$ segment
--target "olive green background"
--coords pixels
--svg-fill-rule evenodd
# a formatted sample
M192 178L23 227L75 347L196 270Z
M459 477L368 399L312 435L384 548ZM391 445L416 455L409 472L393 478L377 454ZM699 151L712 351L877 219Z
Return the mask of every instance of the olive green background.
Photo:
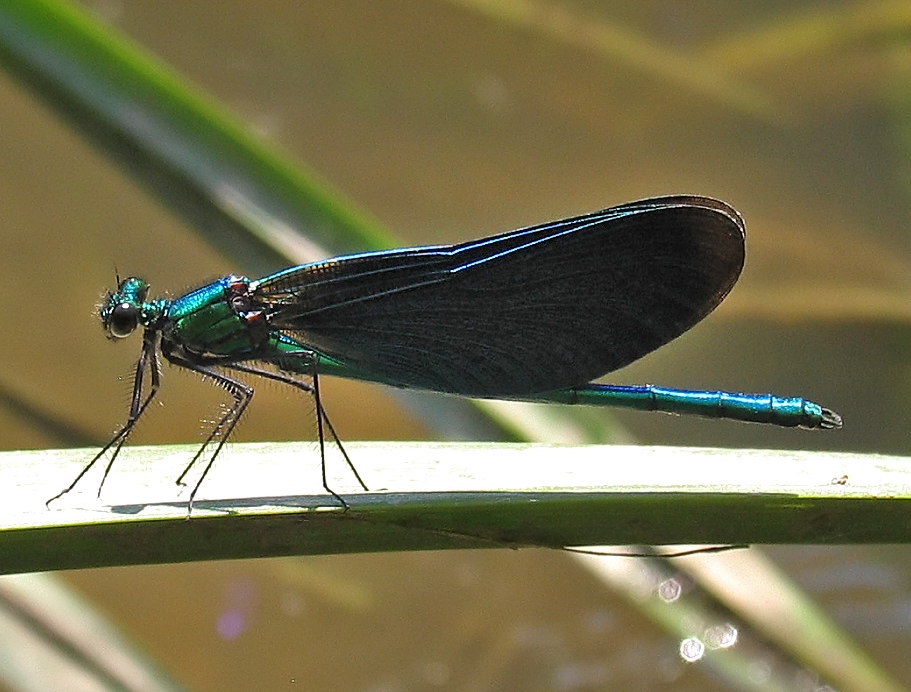
M711 318L674 343L610 378L614 381L805 395L844 414L845 430L826 434L632 413L617 415L634 438L651 443L831 449L909 454L909 341L911 153L911 19L897 2L764 3L356 1L323 3L102 1L83 3L225 103L263 139L317 170L409 244L459 241L652 195L695 192L725 199L740 210L747 222L747 265L738 287ZM197 690L298 689L405 690L442 689L729 689L718 677L677 657L677 644L563 555L532 550L438 554L372 555L95 570L65 575L178 679ZM138 342L106 343L93 307L117 273L142 275L156 290L174 295L233 270L233 266L8 77L0 75L0 282L3 298L0 386L101 441L125 416ZM786 547L768 552L899 680L910 680L906 605L911 591L908 549ZM324 401L343 439L421 439L435 434L374 386L327 380ZM137 432L134 443L194 442L219 404L221 392L169 367L161 399ZM312 437L312 413L293 393L264 382L235 439L279 440ZM9 450L60 445L7 406L0 409L0 445ZM519 20L491 11L517 5L533 9ZM316 454L301 474L319 473Z

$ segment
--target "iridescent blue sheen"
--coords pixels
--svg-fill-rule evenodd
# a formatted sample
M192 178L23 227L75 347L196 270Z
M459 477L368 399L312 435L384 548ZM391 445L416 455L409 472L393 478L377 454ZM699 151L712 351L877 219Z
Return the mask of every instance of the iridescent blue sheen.
M315 396L321 446L326 418L319 399L318 375L326 374L465 396L624 407L808 428L839 428L842 420L836 413L801 398L597 384L590 381L628 364L682 334L704 318L723 300L738 279L744 260L744 225L738 213L725 203L705 197L677 196L646 200L457 245L424 247L351 255L289 268L258 280L230 275L175 299L147 301L148 285L141 278L125 278L100 306L100 318L109 338L125 338L142 325L145 339L136 371L130 414L124 426L64 493L108 450L113 450L106 472L160 386L159 355L222 386L234 399L187 470L213 445L213 450L193 494L251 399L254 390L231 375L240 371L279 381Z

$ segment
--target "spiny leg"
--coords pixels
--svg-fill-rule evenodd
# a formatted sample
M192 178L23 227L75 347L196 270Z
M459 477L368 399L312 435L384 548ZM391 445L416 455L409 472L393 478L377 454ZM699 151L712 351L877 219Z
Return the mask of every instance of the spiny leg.
M217 444L191 492L187 504L187 515L190 516L194 499L201 485L244 412L252 398L254 391L251 387L211 367L190 361L180 356L166 353L166 357L174 364L199 374L213 381L231 394L234 402L217 422L200 448L175 482L179 485L184 485L183 480L192 467L196 464L213 442Z
M325 416L322 407L319 388L319 380L318 375L315 371L313 374L313 385L312 392L316 407L317 428L320 451L321 463L321 478L324 489L331 493L342 504L344 511L348 511L349 507L343 498L330 488L328 483L325 453L325 441L323 421ZM363 487L366 489L362 481L342 448L343 454ZM336 436L336 441L341 449L340 443Z
M136 424L158 392L160 385L160 366L157 358L158 344L158 333L146 329L143 347L135 371L130 411L126 422L114 435L111 439L80 472L66 488L46 501L46 506L71 491L96 463L112 448L114 450L106 467L97 492L98 497L115 460L132 432ZM151 382L148 393L143 400L142 391L146 368L149 369Z
M259 376L294 387L306 393L314 398L316 408L318 439L320 447L322 480L324 489L336 498L344 508L348 510L348 505L328 484L326 473L325 445L323 423L327 428L351 471L363 489L369 491L344 447L322 404L319 394L319 386L318 373L313 372L313 386L295 378L285 374L241 363L235 363L223 366L236 370Z
M314 372L313 377L314 384L313 393L317 409L318 426L322 428L320 423L324 421L332 437L343 456L349 468L365 492L369 490L350 458L341 441L322 403L319 391L319 378L318 373ZM325 487L325 462L323 449L320 454L323 458L323 478ZM322 448L324 441L321 429L319 436L321 448Z

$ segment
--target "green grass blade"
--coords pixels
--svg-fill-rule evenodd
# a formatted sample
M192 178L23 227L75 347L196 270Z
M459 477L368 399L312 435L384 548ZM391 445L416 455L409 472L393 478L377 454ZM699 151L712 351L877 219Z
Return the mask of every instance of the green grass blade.
M618 469L640 463L621 448L601 450L603 458L592 463L592 471L558 484L532 485L529 471L550 466L575 468L580 449L541 450L510 469L513 479L523 479L520 487L473 475L501 465L477 447L458 448L470 469L443 464L428 447L418 454L447 485L441 489L413 487L395 475L409 449L399 444L379 449L375 476L370 466L371 450L358 455L358 467L400 493L351 495L353 511L300 511L296 494L289 503L285 493L289 476L259 475L272 457L270 450L248 458L253 467L225 474L227 494L220 491L222 469L232 458L219 459L219 471L203 489L213 497L236 497L236 502L201 503L192 522L183 521L183 505L167 482L143 498L145 483L163 475L143 466L131 475L129 462L123 476L141 497L135 498L112 477L103 499L114 511L100 512L89 481L88 494L67 499L51 512L36 511L94 452L37 453L1 461L27 468L25 485L7 484L9 517L17 515L20 501L28 497L33 517L5 525L0 544L8 570L24 569L23 559L48 568L86 564L125 564L218 557L434 547L556 544L581 542L667 542L671 529L687 542L730 528L732 513L746 540L852 542L894 540L906 534L907 497L890 493L889 487L907 487L903 461L884 461L887 471L830 455L809 461L804 484L791 474L802 458L766 452L754 457L707 450L650 468L657 476L640 476L634 493L626 493ZM334 252L391 244L374 223L313 176L269 150L197 90L141 50L95 24L87 14L60 2L13 0L0 6L0 59L54 107L202 231L212 233L213 242L251 272L264 273L291 261L304 261L317 243ZM703 465L722 474L679 489L663 483L682 469L688 477ZM761 477L724 484L722 471L744 465L762 469ZM278 449L273 460L289 464L286 474L307 475L299 466L300 452ZM314 509L328 499L316 483L304 497ZM276 482L250 501L250 477ZM480 483L476 489L449 493L453 477ZM136 451L158 461L169 458L167 449ZM794 485L769 487L769 478L795 479ZM610 463L611 487L598 483ZM302 242L296 234L303 229L314 241ZM572 455L572 465L560 461L563 454ZM178 450L177 457L186 460L189 450Z
M319 485L314 445L288 444L232 444L219 460L217 472L208 478L190 521L181 494L171 481L196 450L192 446L128 448L108 480L100 503L94 496L100 470L46 511L41 501L58 490L60 479L75 476L94 449L0 453L0 467L9 496L0 519L0 566L7 572L200 560L394 550L620 544L817 543L905 543L911 533L911 459L871 455L650 447L411 443L353 443L348 445L368 483L382 482L387 489L366 493L356 490L336 451L332 457L333 487L344 495L351 508L345 513ZM901 690L797 590L770 593L788 600L788 612L801 613L799 625L815 634L789 639L793 628L778 629L750 599L745 603L729 590L744 579L730 572L735 557L711 555L683 559L679 562L733 611L804 660L827 679L845 682L843 689L859 689L857 681L877 680L878 689ZM714 661L727 676L738 680L749 666L739 649ZM687 621L668 612L637 604L673 631ZM608 580L623 593L637 582L615 574ZM727 577L717 576L718 563L727 564ZM825 654L838 650L837 662Z
M15 0L0 5L0 62L61 115L184 218L241 270L256 276L332 254L388 247L397 244L379 224L301 163L292 162L255 137L216 102L136 44L99 23L83 9L59 0ZM478 414L468 402L451 398L414 397L403 391L395 396L439 425L459 419L478 436L512 438L496 423L476 421Z
M321 488L313 445L256 443L229 446L203 487L187 523L185 498L171 482L196 450L189 446L127 448L105 485L100 505L94 496L102 468L86 477L74 492L44 509L44 503L91 458L92 450L10 452L0 455L8 496L0 522L0 570L8 573L98 566L288 555L447 548L643 544L873 543L906 542L911 532L911 461L902 458L843 454L649 447L410 443L351 443L348 447L368 485L382 483L386 491L359 492L340 458L331 458L332 486L351 506L347 513Z
M0 61L63 117L192 223L208 240L249 271L264 274L293 262L301 262L328 251L335 253L391 245L391 239L372 218L299 163L289 161L262 142L200 90L142 48L103 25L78 6L55 0L14 0L0 4Z

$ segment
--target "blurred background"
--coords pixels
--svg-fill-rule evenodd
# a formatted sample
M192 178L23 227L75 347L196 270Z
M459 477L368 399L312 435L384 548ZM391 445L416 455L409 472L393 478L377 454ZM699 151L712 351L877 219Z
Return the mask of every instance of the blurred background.
M138 42L230 108L257 136L317 171L409 245L460 241L655 195L694 193L721 198L739 209L747 223L747 265L738 286L711 318L671 344L611 377L611 381L806 396L843 414L844 431L819 433L637 413L615 413L630 438L652 444L794 448L909 454L911 280L911 4L904 2L591 2L587 0L341 0L331 3L85 0L80 4ZM677 639L570 557L547 551L478 551L327 557L86 570L61 575L173 676L194 690L334 689L388 692L419 690L727 690L765 684L784 663L759 653L754 676L738 683L704 662L686 663ZM176 294L238 269L11 79L0 73L0 274L7 313L0 346L0 394L0 437L2 449L58 447L65 443L21 414L23 401L102 441L125 417L138 342L106 343L93 310L118 273L145 277L155 293ZM781 547L768 547L767 554L897 680L911 682L911 551L906 547ZM431 439L437 434L376 386L326 380L325 404L342 439ZM203 425L219 402L219 391L168 367L160 400L131 441L135 444L201 441ZM293 393L264 383L234 440L288 440L311 436L310 419ZM824 683L801 669L775 689L818 690ZM317 456L300 473L319 473Z

